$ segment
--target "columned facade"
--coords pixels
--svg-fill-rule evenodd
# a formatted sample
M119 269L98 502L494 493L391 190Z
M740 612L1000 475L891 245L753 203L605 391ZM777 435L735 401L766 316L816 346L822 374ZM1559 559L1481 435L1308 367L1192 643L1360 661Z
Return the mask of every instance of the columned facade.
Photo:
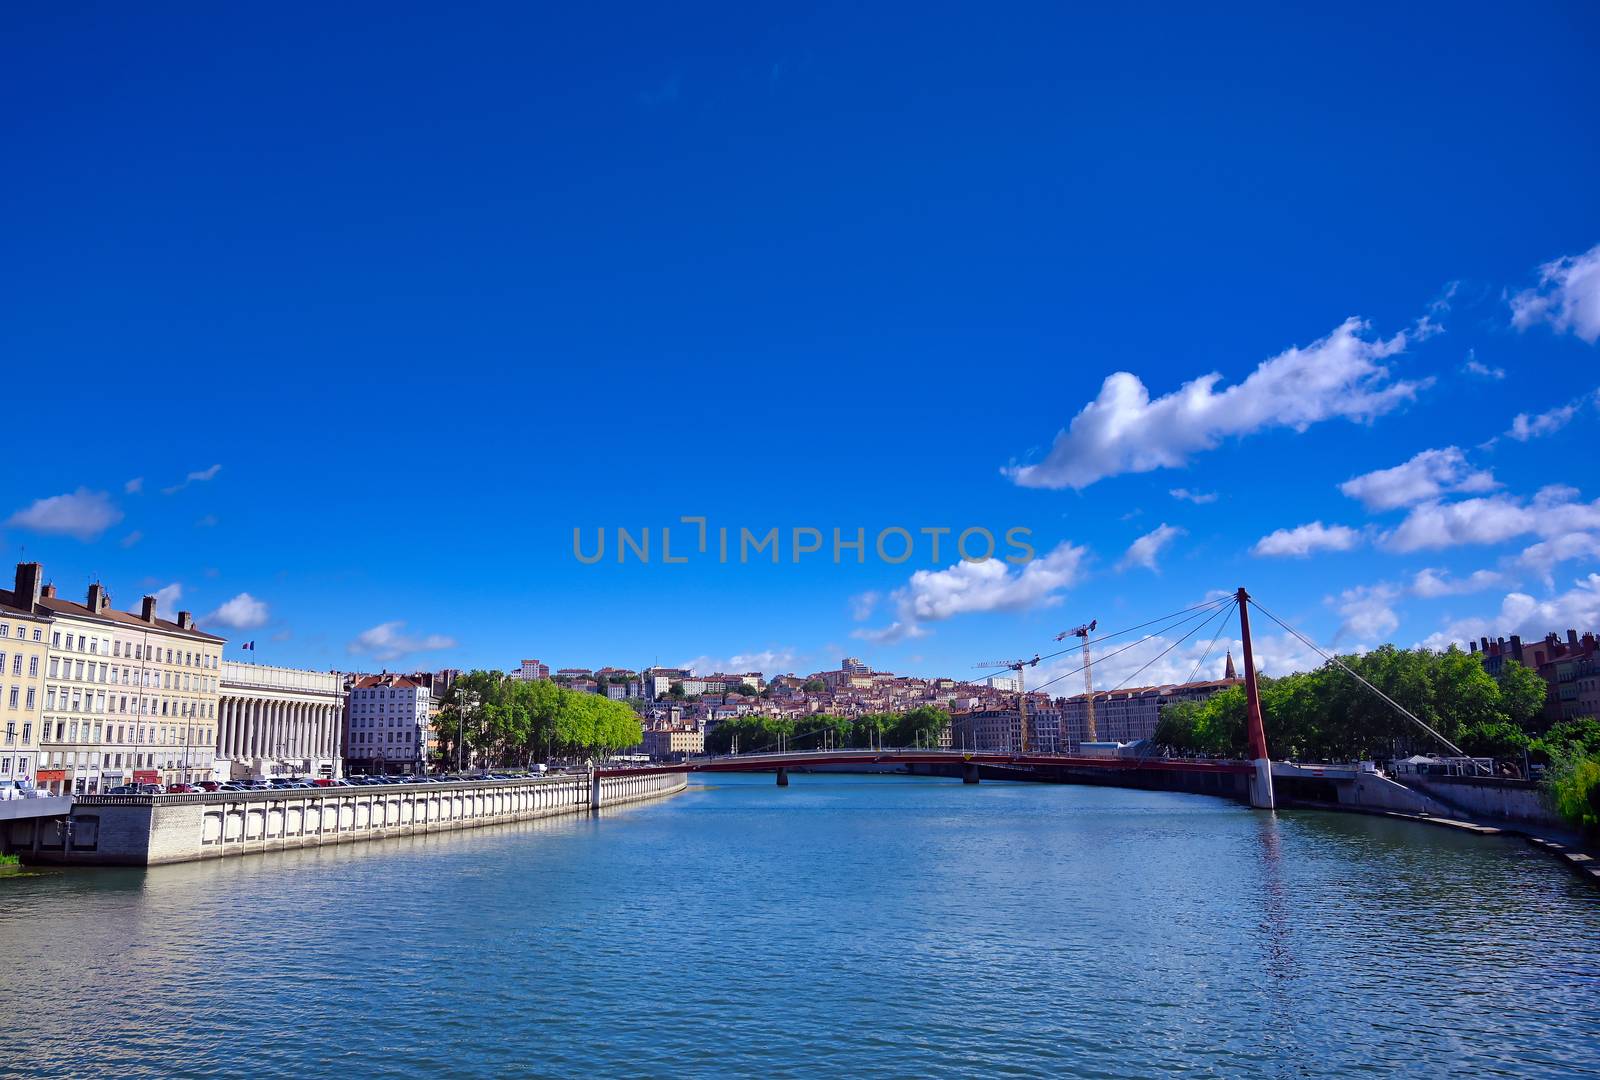
M218 733L218 757L229 762L233 779L267 779L283 776L342 776L341 723L346 695L339 674L225 661L223 665Z

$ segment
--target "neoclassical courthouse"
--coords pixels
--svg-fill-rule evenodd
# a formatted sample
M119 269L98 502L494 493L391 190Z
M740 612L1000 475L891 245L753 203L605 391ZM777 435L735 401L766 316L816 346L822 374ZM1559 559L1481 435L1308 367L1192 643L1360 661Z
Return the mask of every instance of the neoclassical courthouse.
M137 612L116 610L102 584L90 584L82 604L57 595L39 563L20 563L12 591L0 590L0 780L14 780L61 793L90 793L133 782L170 783L293 775L336 776L341 770L347 696L342 675L223 660L224 638L199 630L190 611L163 618L153 595L144 597Z

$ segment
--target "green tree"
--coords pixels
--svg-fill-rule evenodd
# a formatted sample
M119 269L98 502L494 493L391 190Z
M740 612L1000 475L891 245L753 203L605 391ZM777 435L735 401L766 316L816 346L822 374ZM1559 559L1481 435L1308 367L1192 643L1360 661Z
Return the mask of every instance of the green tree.
M1580 717L1558 721L1533 743L1531 749L1542 758L1548 760L1589 757L1600 759L1600 721L1593 717Z
M1520 727L1506 720L1476 721L1457 732L1457 743L1468 755L1501 758L1518 757L1530 744L1529 738Z
M1549 691L1548 683L1533 670L1514 660L1506 660L1498 679L1501 710L1512 723L1527 731L1537 726L1542 716Z
M818 678L814 678L805 681L802 686L802 690L807 693L823 693L826 689L826 685L824 681Z

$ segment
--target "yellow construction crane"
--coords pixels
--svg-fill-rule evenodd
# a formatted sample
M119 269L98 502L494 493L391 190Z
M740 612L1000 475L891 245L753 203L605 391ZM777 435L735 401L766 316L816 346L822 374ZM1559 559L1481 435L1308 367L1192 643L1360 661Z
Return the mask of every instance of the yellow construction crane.
M1019 752L1024 753L1028 750L1027 739L1026 696L1022 671L1025 666L1036 666L1042 658L1038 653L1030 659L1021 659L1013 661L990 661L977 664L975 668L1005 668L1017 672L1017 682L1020 740Z
M1094 714L1094 705L1089 635L1096 629L1097 619L1056 635L1057 642L1072 636L1079 637L1082 641L1083 668L1085 691L1085 719L1086 741L1093 742L1098 741Z

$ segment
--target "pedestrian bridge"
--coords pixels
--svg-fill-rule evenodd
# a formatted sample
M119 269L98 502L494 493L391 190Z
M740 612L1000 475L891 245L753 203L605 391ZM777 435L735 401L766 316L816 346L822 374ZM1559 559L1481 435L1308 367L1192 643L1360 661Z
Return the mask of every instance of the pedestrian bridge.
M1102 770L1139 770L1237 775L1250 775L1254 768L1250 762L1122 756L1097 756L1010 752L988 752L907 748L879 749L792 751L692 757L682 762L637 768L600 769L602 776L632 775L660 772L756 772L826 766L859 765L940 765L960 768L982 766L1027 770L1046 768L1080 768Z
M1256 770L1252 763L1228 760L1173 759L1158 757L1068 755L1039 753L877 748L873 749L790 751L693 757L680 762L649 766L596 770L600 778L672 773L775 772L778 786L787 786L791 770L850 767L874 771L882 767L902 767L911 772L959 777L966 783L978 783L981 778L1120 783L1119 778L1142 777L1128 782L1135 786L1168 787L1250 798L1249 783ZM1175 778L1170 784L1159 781L1162 775ZM1211 778L1194 783L1193 777Z

